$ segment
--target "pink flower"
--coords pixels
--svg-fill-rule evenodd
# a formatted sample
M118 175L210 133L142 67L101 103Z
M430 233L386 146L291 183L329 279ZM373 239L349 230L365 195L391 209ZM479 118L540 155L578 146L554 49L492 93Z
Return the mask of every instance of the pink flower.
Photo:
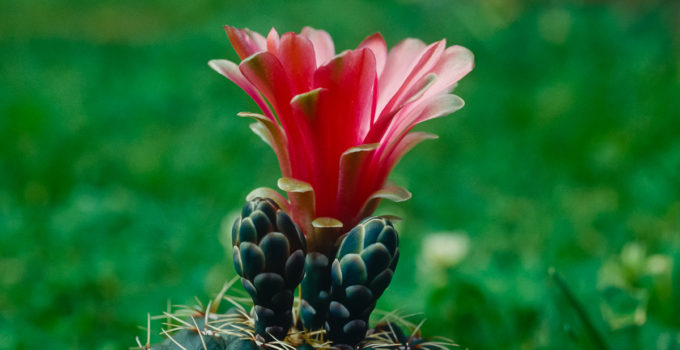
M463 100L449 93L460 79L473 69L473 54L461 46L446 47L445 39L428 45L416 39L406 39L388 51L383 38L378 32L364 39L356 49L335 54L334 43L327 32L306 27L299 33L286 33L280 36L273 28L266 38L256 32L225 26L229 40L242 62L238 64L225 60L211 60L210 66L242 88L258 105L263 114L240 113L257 120L251 127L276 153L283 177L278 186L288 193L288 200L273 190L259 189L250 194L272 196L289 211L311 241L312 248L332 244L336 238L375 210L380 199L405 200L411 196L406 190L386 182L389 173L404 154L421 141L436 138L434 134L410 131L415 125L430 119L450 114L463 106Z

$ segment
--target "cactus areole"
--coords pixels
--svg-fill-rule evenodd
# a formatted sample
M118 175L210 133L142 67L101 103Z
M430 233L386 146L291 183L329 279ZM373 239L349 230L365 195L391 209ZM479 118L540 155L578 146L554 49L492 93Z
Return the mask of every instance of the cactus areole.
M239 64L226 60L211 60L208 65L244 90L256 103L261 113L240 113L239 116L252 118L251 130L272 148L278 159L282 176L277 183L286 196L271 188L258 188L251 192L232 229L233 261L243 286L254 302L250 314L255 345L282 348L281 341L296 347L328 348L381 347L367 343L369 336L391 328L390 336L380 338L401 349L423 343L415 334L407 338L390 323L369 327L369 316L392 279L399 257L398 233L388 218L371 216L381 200L404 201L412 196L407 190L387 181L390 172L405 153L422 141L437 137L432 133L411 131L418 123L450 114L463 106L462 99L450 93L460 79L473 69L473 54L461 46L446 46L445 39L428 45L417 39L405 39L389 50L380 33L370 35L354 49L337 53L329 33L307 27L300 32L280 35L273 28L266 37L250 30L224 26L229 40L240 60ZM300 299L295 303L295 291L299 284Z

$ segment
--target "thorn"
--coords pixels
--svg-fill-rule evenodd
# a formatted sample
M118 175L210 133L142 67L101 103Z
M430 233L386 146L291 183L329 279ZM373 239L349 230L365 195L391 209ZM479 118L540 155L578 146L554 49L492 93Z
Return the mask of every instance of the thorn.
M149 349L150 347L150 343L151 325L151 318L150 313L147 313L147 331L146 348L144 349Z
M172 342L183 350L187 350L186 348L179 343L169 334L163 329L162 328L162 333L166 335Z
M417 333L423 324L425 323L426 319L423 319L412 332L411 336L408 338L407 343L410 343L414 338L417 334Z
M203 346L204 350L207 350L207 347L203 337L203 335L198 326L195 319L192 316L191 319L193 322L197 330L198 330L199 338L200 339Z

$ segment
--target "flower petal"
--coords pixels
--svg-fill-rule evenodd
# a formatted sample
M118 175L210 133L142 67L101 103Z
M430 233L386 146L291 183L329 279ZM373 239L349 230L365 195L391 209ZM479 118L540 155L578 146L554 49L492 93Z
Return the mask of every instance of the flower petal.
M461 46L456 45L446 49L440 60L432 70L433 73L437 75L437 79L433 85L426 92L425 96L431 96L439 93L446 92L457 82L470 72L474 66L474 56L471 51Z
M315 203L315 193L313 188L309 183L292 178L284 177L278 180L278 187L287 193L291 204L291 213L293 216L295 222L299 224L306 235L310 235L313 229L311 223L316 216Z
M276 56L266 51L257 53L243 60L239 66L241 72L259 91L272 105L275 111L280 118L284 118L286 113L283 113L285 108L281 107L286 105L291 98L291 94L286 73L281 63Z
M276 55L278 52L278 48L280 43L280 39L277 31L273 28L272 28L269 33L266 40L267 51L271 53Z
M334 244L337 238L340 237L343 231L343 222L331 217L320 217L312 220L312 232L307 240L309 251L318 251L330 256L334 256L335 252Z
M395 143L400 141L409 130L415 125L431 119L448 115L458 110L464 106L464 101L459 97L455 95L446 94L433 96L425 100L416 101L405 107L396 114L392 122L380 143L384 149L387 147L392 147Z
M318 175L317 194L325 199L317 207L320 216L331 216L335 207L338 184L339 161L341 156L348 148L361 144L365 135L369 131L374 105L374 98L376 77L374 56L370 50L364 49L356 51L348 51L335 57L329 62L318 69L315 75L315 85L325 89L319 92L318 103L318 109L319 121L314 124L313 132L319 141L316 146L320 153L319 166L313 168Z
M335 136L333 138L342 142L338 144L335 152L338 156L349 147L359 144L370 128L371 115L373 110L374 85L376 80L375 58L371 50L367 49L352 51L347 51L337 56L326 64L318 68L315 75L315 85L325 88L329 91L320 97L320 107L324 114L324 118L334 122L331 129Z
M362 209L358 212L357 218L363 218L372 214L375 210L382 199L387 199L396 202L402 202L411 198L412 196L410 192L404 188L392 183L386 183L381 189L373 193L369 197L364 203Z
M445 39L428 46L419 57L402 82L400 87L394 93L382 109L378 109L380 114L386 113L399 109L404 105L405 101L409 100L412 96L411 94L419 92L417 86L414 90L413 86L418 84L422 77L426 76L431 69L435 66L444 52L445 48ZM385 96L387 99L389 96ZM381 92L381 97L383 96Z
M391 49L387 55L385 67L379 78L379 86L380 96L378 102L377 111L379 115L383 113L384 107L399 89L413 67L416 63L417 59L425 49L426 45L420 40L410 38L404 40Z
M458 96L452 95L437 95L424 100L419 100L408 105L398 112L394 118L380 141L380 146L371 160L369 168L373 171L368 176L370 182L363 185L369 188L374 188L380 185L387 177L393 166L400 159L390 159L393 150L416 124L438 117L444 116L454 112L462 107L464 103Z
M243 75L236 64L230 61L218 59L220 60L213 60L209 61L209 66L213 69L233 82L242 89L249 95L268 118L274 121L276 120L265 100L262 97L257 90Z
M251 124L251 129L267 143L274 151L278 159L282 174L282 176L286 177L291 175L289 154L287 148L287 139L285 134L278 123L262 115L254 113L242 112L237 115L243 117L249 117L255 119L257 123Z
M266 50L266 39L260 34L249 29L238 29L232 26L225 25L224 28L231 44L237 54L242 60L255 53Z
M353 204L356 203L358 192L358 186L362 177L366 159L380 146L374 142L373 144L366 144L353 147L343 152L340 158L340 168L338 178L338 183L336 205L335 210L340 218L351 218L351 213L357 209Z
M315 53L315 60L318 67L323 64L334 56L335 56L335 50L333 41L330 35L326 31L322 30L317 30L313 28L309 27L304 27L300 34L310 40L313 44Z
M380 33L374 33L363 40L359 45L357 49L367 48L371 50L375 56L376 62L376 70L379 77L381 75L385 67L387 56L387 46L383 37Z
M438 135L426 132L413 132L405 135L403 139L394 146L383 163L384 169L382 173L389 174L403 156L414 147L425 140L438 139Z
M309 179L312 167L310 162L313 151L307 128L307 124L302 121L297 120L291 110L289 103L292 97L291 91L287 74L278 58L269 52L259 52L242 61L239 67L244 76L257 88L273 107L288 138L288 144L292 175L303 180Z
M327 90L324 88L318 88L313 90L303 93L297 95L292 98L291 103L292 108L293 106L293 111L306 119L311 122L313 122L319 117L318 108L318 99L321 92Z
M301 93L309 90L312 86L316 64L314 52L314 48L311 41L303 36L293 33L287 33L282 36L278 52L278 58L288 74L293 94Z

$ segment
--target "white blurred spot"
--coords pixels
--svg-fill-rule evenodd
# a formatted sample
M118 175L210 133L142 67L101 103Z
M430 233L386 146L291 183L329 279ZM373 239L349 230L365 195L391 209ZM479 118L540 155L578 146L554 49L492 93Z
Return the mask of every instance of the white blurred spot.
M444 232L428 234L424 239L421 247L420 256L418 260L419 268L421 272L419 275L436 283L446 283L446 274L447 270L456 266L466 257L469 250L470 240L466 233L461 231Z

